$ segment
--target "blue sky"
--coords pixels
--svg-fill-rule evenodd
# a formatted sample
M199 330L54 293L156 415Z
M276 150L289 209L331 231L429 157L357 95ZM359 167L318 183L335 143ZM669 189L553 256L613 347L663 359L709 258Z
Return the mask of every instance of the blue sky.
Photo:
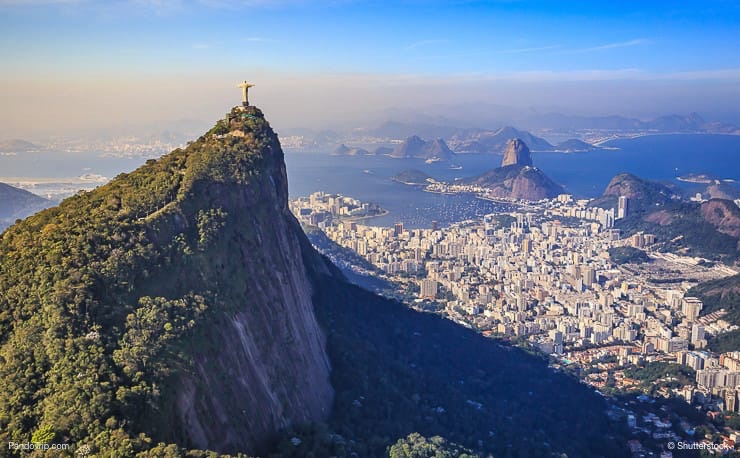
M243 63L269 70L293 72L350 72L430 74L547 71L551 72L637 70L651 73L700 72L740 68L740 2L697 2L564 2L554 1L445 2L429 1L404 2L202 1L0 1L0 58L16 72L54 69L63 74L112 71L171 73L205 64L234 69Z
M735 104L740 98L740 1L641 1L600 2L534 1L418 1L390 2L271 0L216 0L190 1L0 0L0 59L7 82L4 97L9 104L0 119L12 118L17 94L60 89L48 80L71 83L84 81L94 91L124 80L142 85L154 81L160 93L167 90L165 81L175 78L188 79L187 91L198 90L198 79L210 85L254 76L293 85L285 91L297 90L303 77L310 85L327 77L347 93L361 85L414 85L447 93L450 80L469 87L466 97L475 98L473 88L488 81L505 82L508 92L548 92L542 104L557 106L557 84L593 84L607 92L642 84L634 100L641 100L651 86L658 92L673 85L676 95L701 100L714 98ZM605 113L623 108L604 106ZM696 110L711 110L711 106L696 106ZM725 112L731 107L717 107L716 112ZM490 103L511 103L505 98Z

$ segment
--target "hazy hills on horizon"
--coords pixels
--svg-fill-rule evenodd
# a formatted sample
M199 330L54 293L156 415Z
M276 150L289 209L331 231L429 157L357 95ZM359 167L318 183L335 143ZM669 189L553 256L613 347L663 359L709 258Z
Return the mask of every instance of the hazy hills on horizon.
M454 158L455 154L448 146L444 140L440 138L427 141L423 140L418 136L414 135L407 138L390 153L390 157L397 158L410 158L423 159L429 161L446 161Z
M433 119L400 121L394 120L384 122L377 127L352 129L345 132L333 131L322 131L321 137L309 143L315 148L324 148L340 140L345 143L362 143L362 139L382 139L386 141L399 140L415 136L432 139L441 138L445 141L454 153L484 153L503 154L507 140L519 137L528 144L532 151L541 152L547 151L572 153L596 151L600 148L579 138L582 132L601 131L612 135L678 133L739 134L740 129L732 124L717 122L708 122L698 113L683 115L672 114L644 120L622 116L574 116L557 113L542 114L532 114L525 118L509 121L499 128L465 127L465 123L448 119ZM566 136L566 140L557 141L555 145L539 135L534 134L527 129L534 129L546 135ZM523 126L518 129L512 125Z
M0 141L0 153L23 153L37 151L42 148L40 146L26 140L15 138L17 139L12 139Z
M715 115L709 115L709 120L697 112L687 114L667 113L644 116L636 116L621 114L575 114L564 108L548 108L542 109L467 103L468 104L442 106L436 107L436 112L444 114L435 116L427 112L420 112L413 109L405 109L389 110L386 116L394 121L397 129L403 124L414 124L424 126L427 130L447 126L448 132L455 129L470 128L490 129L495 126L515 125L523 129L536 130L637 130L648 130L682 132L699 131L718 133L737 133L740 117L723 115L718 120Z
M588 116L570 115L557 112L535 113L513 112L511 116L485 120L485 114L477 121L473 119L459 119L454 116L438 117L417 114L410 112L396 119L383 122L376 127L363 127L351 129L322 130L324 141L329 131L334 141L353 143L352 139L371 138L391 140L400 140L414 135L428 139L443 138L454 152L483 152L502 153L506 141L512 138L522 138L535 151L579 152L592 151L598 148L583 141L581 137L582 132L604 131L614 134L643 133L696 133L739 134L740 129L733 124L706 120L696 112L686 115L670 114L648 119L641 119L619 115L599 116ZM565 136L566 140L559 140L555 145L544 139L542 135L556 136L561 138ZM311 143L314 148L327 147L333 143L323 144L319 139ZM303 129L301 135L312 136L311 131ZM531 130L538 131L539 135L531 134ZM502 126L493 128L484 125ZM495 138L503 133L503 138Z
M45 208L52 206L53 202L27 191L4 183L0 183L0 231L4 230L18 219L22 219Z
M595 116L572 115L556 111L517 110L510 107L499 107L495 116L484 110L475 110L466 105L466 110L443 109L445 116L432 116L412 110L386 113L386 120L374 125L330 127L320 129L295 126L281 129L282 137L294 137L302 139L298 145L285 144L286 148L328 152L344 143L350 148L366 148L371 151L377 147L378 140L401 141L412 136L428 139L443 138L454 152L479 152L502 153L507 140L517 137L524 139L533 151L585 152L596 148L589 144L574 146L576 141L583 141L582 133L597 131L616 133L698 133L739 134L740 130L736 125L726 122L708 121L696 112L687 115L669 114L646 119L617 115ZM113 128L95 129L92 136L85 134L84 138L93 141L129 138L134 142L148 142L159 141L171 144L184 143L209 123L195 119L180 119L143 126L136 124L128 125L117 131ZM0 140L0 152L26 152L46 149L48 140L39 141L18 138ZM506 138L496 139L502 130L508 132ZM373 139L373 147L362 140ZM542 137L557 138L557 141L549 141ZM67 135L69 141L75 137Z
M331 155L338 156L356 156L384 154L398 158L412 158L440 160L448 160L453 158L455 154L504 154L508 142L513 139L521 139L535 151L583 152L598 150L598 147L576 139L572 139L554 146L546 140L527 131L523 131L510 126L506 126L496 130L474 129L443 129L425 131L431 136L432 140L423 140L427 137L416 134L409 135L399 144L392 148L377 147L371 152L364 148L356 146L349 147L344 142L332 150ZM375 132L384 135L394 135L414 130L416 126L410 125L405 129L398 129L399 123L391 123L391 130L383 133L382 128ZM446 139L441 136L432 135L446 130L452 133Z

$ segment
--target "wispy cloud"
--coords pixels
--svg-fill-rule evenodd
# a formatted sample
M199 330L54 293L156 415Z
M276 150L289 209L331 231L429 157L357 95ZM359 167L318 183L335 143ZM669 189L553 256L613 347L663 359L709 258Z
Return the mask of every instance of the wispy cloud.
M295 6L330 5L330 6L343 3L343 0L324 0L320 1L312 0L197 0L198 3L211 8L230 9L251 8L255 7L264 8L275 8Z
M606 81L723 81L732 82L740 80L740 68L718 69L711 69L696 71L659 72L636 68L622 68L609 70L593 69L566 71L536 70L528 71L488 73L488 72L448 75L444 78L449 81L491 81L540 82ZM419 78L429 78L424 75L419 75Z
M406 50L411 50L423 47L439 44L446 43L450 41L446 39L428 39L426 40L421 40L410 44L406 46Z
M642 38L638 38L631 40L604 44L590 47L567 50L563 51L563 53L580 53L601 51L605 50L628 47L638 46L652 43L650 40Z
M207 44L203 43L197 43L192 45L192 48L197 50L201 50L210 48L211 47Z
M492 56L496 54L510 54L531 53L545 51L550 51L560 49L562 46L558 44L554 45L550 45L534 47L518 48L509 49L494 51L496 50L474 51L462 52L446 54L417 56L417 59L425 60L444 59L479 57ZM407 49L413 49L420 46L441 42L445 42L448 40L425 40L408 46Z
M81 3L85 0L0 0L0 6L4 6L9 5L14 6L27 6L40 5L63 4L70 4Z
M556 49L560 48L560 45L547 45L549 46L534 47L522 48L503 50L499 52L509 54L521 53L525 53L543 51Z
M268 38L257 36L253 36L249 37L245 37L243 40L247 42L262 43L275 41L273 40Z
M157 12L159 14L167 14L184 11L187 7L186 3L182 0L128 0L128 4L133 8L142 8L148 10Z

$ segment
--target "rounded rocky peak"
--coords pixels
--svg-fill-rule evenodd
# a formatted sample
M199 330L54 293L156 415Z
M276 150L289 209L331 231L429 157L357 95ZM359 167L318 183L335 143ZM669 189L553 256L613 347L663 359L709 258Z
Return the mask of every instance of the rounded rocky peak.
M505 150L501 166L503 167L511 165L532 166L533 164L528 146L519 138L515 138L508 141Z

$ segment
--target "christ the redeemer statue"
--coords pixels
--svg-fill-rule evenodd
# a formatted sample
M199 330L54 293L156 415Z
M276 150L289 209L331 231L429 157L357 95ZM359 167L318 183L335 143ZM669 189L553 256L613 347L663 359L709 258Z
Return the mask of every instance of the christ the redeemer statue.
M246 82L248 81L243 81L245 82L239 84L238 87L242 89L242 105L246 107L247 106L249 106L248 97L248 90L249 88L254 86L253 84Z

